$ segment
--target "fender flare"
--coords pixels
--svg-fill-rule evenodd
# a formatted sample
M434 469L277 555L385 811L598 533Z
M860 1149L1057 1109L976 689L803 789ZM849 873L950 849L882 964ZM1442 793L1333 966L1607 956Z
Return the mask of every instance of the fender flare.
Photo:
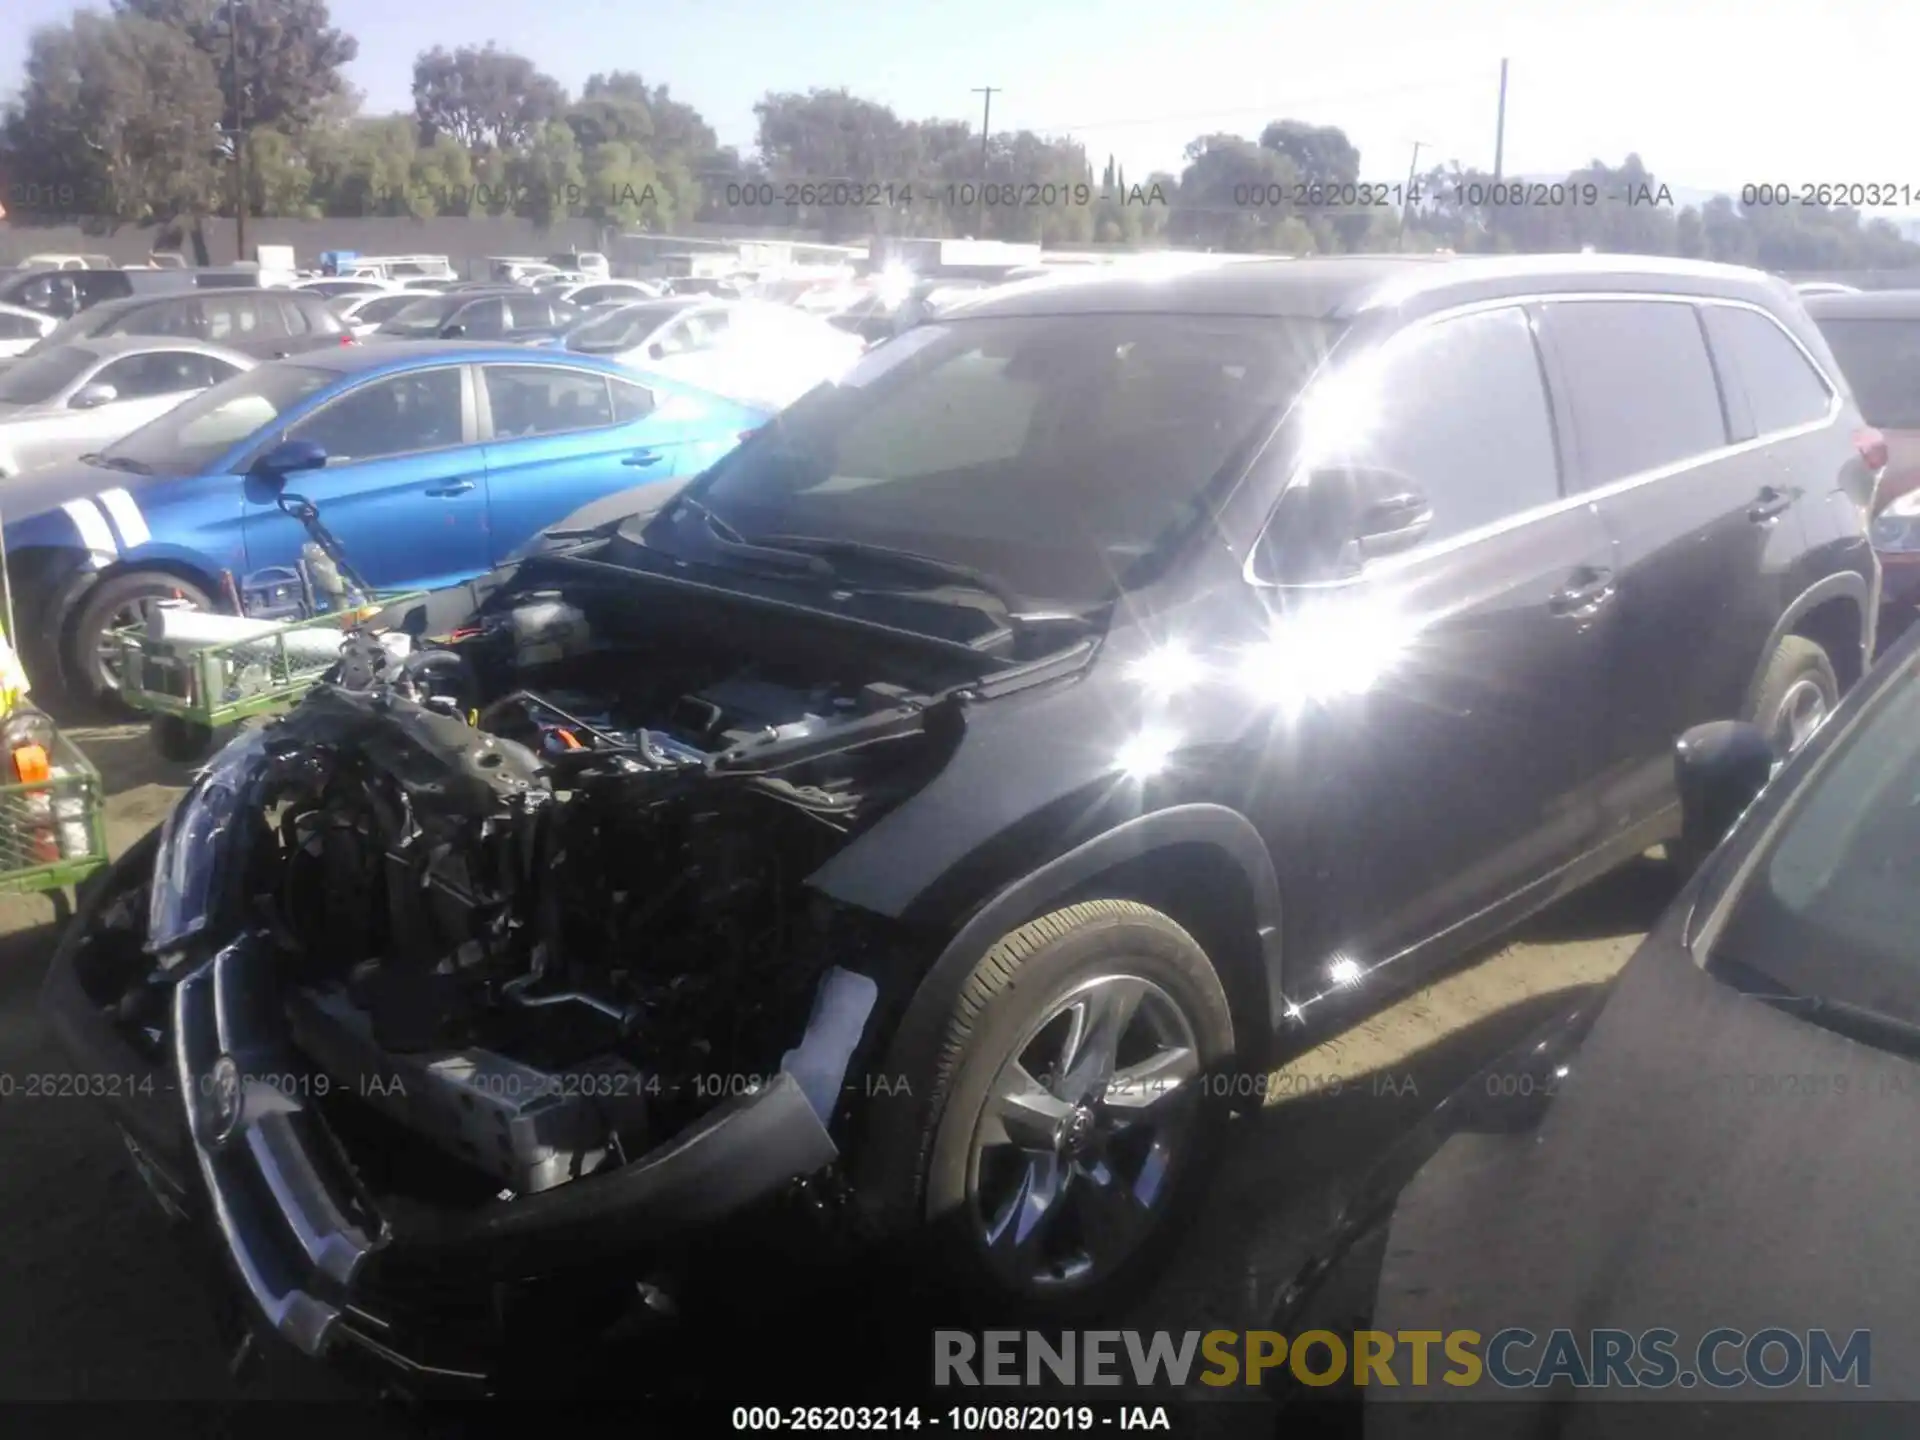
M941 996L956 989L991 946L1003 935L1056 904L1098 874L1124 862L1179 845L1202 845L1217 851L1246 883L1253 902L1269 1016L1276 1030L1287 1006L1282 987L1282 898L1277 874L1264 840L1244 814L1216 803L1193 803L1174 806L1131 819L1084 842L1031 871L992 896L961 925L919 985L901 1024L903 1032L921 1010L937 1008Z
M1750 710L1767 664L1780 642L1790 634L1801 619L1815 607L1838 598L1851 599L1860 612L1862 651L1859 657L1860 672L1863 676L1871 665L1877 624L1872 589L1867 579L1857 572L1849 570L1828 575L1810 585L1788 604L1769 634L1748 687L1747 702Z
M1179 844L1210 845L1247 880L1253 898L1269 1010L1275 1030L1287 1006L1281 992L1281 894L1271 856L1257 831L1243 815L1221 804L1197 803L1170 807L1117 825L1031 871L992 896L963 923L921 979L882 1049L884 1074L908 1073L913 1058L937 1052L949 1003L983 956L1001 936L1052 906L1099 873L1119 863ZM934 1096L914 1096L907 1104L870 1107L866 1127L849 1158L856 1191L883 1225L897 1222L916 1205L927 1123ZM911 1168L887 1163L902 1153L919 1156ZM1263 1053L1267 1035L1255 1041Z

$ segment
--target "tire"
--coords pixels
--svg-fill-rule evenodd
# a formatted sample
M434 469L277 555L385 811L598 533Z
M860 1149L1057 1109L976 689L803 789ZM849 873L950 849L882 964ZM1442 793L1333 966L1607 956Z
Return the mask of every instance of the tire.
M176 575L158 571L133 571L102 582L87 594L66 627L61 657L68 691L79 698L110 705L118 697L118 681L102 663L98 649L117 614L139 607L145 601L179 598L202 608L212 608L209 596L199 586Z
M1745 719L1769 734L1782 761L1810 737L1813 726L1804 722L1822 720L1839 704L1840 688L1831 660L1819 644L1802 636L1788 635L1775 646L1753 687ZM1697 836L1684 833L1667 847L1674 867L1682 880L1693 875L1720 841L1721 836ZM1789 707L1801 703L1797 696L1812 699L1814 712L1801 712L1797 740L1787 732L1796 729L1789 718Z
M1840 701L1840 687L1831 660L1820 645L1805 637L1790 635L1783 638L1771 654L1754 689L1747 719L1770 734L1783 760L1805 743L1815 725L1831 714ZM1791 736L1784 733L1790 706L1798 707L1799 733Z
M1212 1078L1232 1061L1236 1043L1227 995L1203 949L1172 919L1135 901L1095 900L1054 911L1006 935L987 952L937 1015L937 1044L896 1043L897 1070L912 1096L893 1126L874 1127L861 1169L914 1227L930 1258L963 1298L996 1312L1064 1318L1107 1310L1146 1285L1182 1230L1179 1222L1212 1167L1229 1107ZM1131 1000L1133 1019L1119 1028L1119 1083L1087 1085L1112 1069L1092 1062L1092 1045L1070 1060L1075 1016L1121 1014ZM1010 1063L1024 1057L1029 1074L1051 1056L1062 1073L1038 1072L1022 1106L989 1102L1022 1088ZM1021 1195L1058 1198L1030 1228L1010 1217ZM1150 1140L1165 1140L1172 1162L1157 1185L1141 1166ZM1142 1210L1125 1191L1154 1197Z
M170 714L156 714L149 725L150 738L157 752L165 759L176 764L189 765L196 764L210 755L217 746L220 734L213 729Z

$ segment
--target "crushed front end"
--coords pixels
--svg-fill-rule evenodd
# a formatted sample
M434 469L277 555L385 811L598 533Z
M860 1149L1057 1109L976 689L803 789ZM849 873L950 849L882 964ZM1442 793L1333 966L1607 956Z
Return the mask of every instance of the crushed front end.
M571 603L543 595L509 607L465 637L400 659L371 634L351 636L337 673L284 718L243 735L213 760L163 826L93 887L57 953L42 1006L78 1065L148 1079L110 1102L137 1166L167 1210L208 1231L258 1322L310 1357L358 1355L421 1386L490 1387L503 1338L501 1300L567 1275L635 1276L690 1237L796 1189L832 1187L852 1067L873 1033L900 940L887 923L810 892L804 880L866 823L920 786L955 742L958 703L890 681L785 669L711 647L609 643Z

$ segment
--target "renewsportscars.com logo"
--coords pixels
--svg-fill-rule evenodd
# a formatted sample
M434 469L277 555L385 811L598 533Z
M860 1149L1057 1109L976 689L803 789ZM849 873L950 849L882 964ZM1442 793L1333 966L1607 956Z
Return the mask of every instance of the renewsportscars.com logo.
M1855 1329L1841 1341L1825 1329L1797 1331L1775 1326L1750 1332L1724 1327L1707 1331L1689 1344L1674 1330L1556 1329L1542 1335L1517 1327L1484 1336L1478 1331L1307 1331L1291 1338L1277 1331L1146 1332L1107 1330L1057 1333L934 1331L934 1386L1040 1386L1255 1387L1284 1374L1307 1386L1355 1385L1385 1387L1443 1385L1462 1389L1488 1383L1501 1388L1715 1389L1847 1386L1864 1390L1871 1385L1871 1333Z

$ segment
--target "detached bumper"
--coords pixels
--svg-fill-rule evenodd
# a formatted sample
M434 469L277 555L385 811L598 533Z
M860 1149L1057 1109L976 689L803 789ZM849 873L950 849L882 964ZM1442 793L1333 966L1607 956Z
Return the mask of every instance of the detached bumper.
M390 1214L362 1186L323 1115L286 1080L306 1069L289 1045L268 953L254 937L243 935L174 987L171 1069L145 1066L84 986L77 960L105 898L128 882L128 863L153 865L150 844L125 856L64 936L42 995L43 1012L78 1066L103 1073L152 1075L151 1092L113 1106L131 1151L164 1206L171 1193L185 1214L209 1224L256 1321L308 1357L366 1360L423 1388L486 1386L492 1359L485 1336L452 1334L454 1315L478 1313L491 1284L652 1251L729 1216L835 1159L836 1149L799 1086L788 1077L718 1108L694 1126L625 1167L535 1195L461 1211L415 1206Z

